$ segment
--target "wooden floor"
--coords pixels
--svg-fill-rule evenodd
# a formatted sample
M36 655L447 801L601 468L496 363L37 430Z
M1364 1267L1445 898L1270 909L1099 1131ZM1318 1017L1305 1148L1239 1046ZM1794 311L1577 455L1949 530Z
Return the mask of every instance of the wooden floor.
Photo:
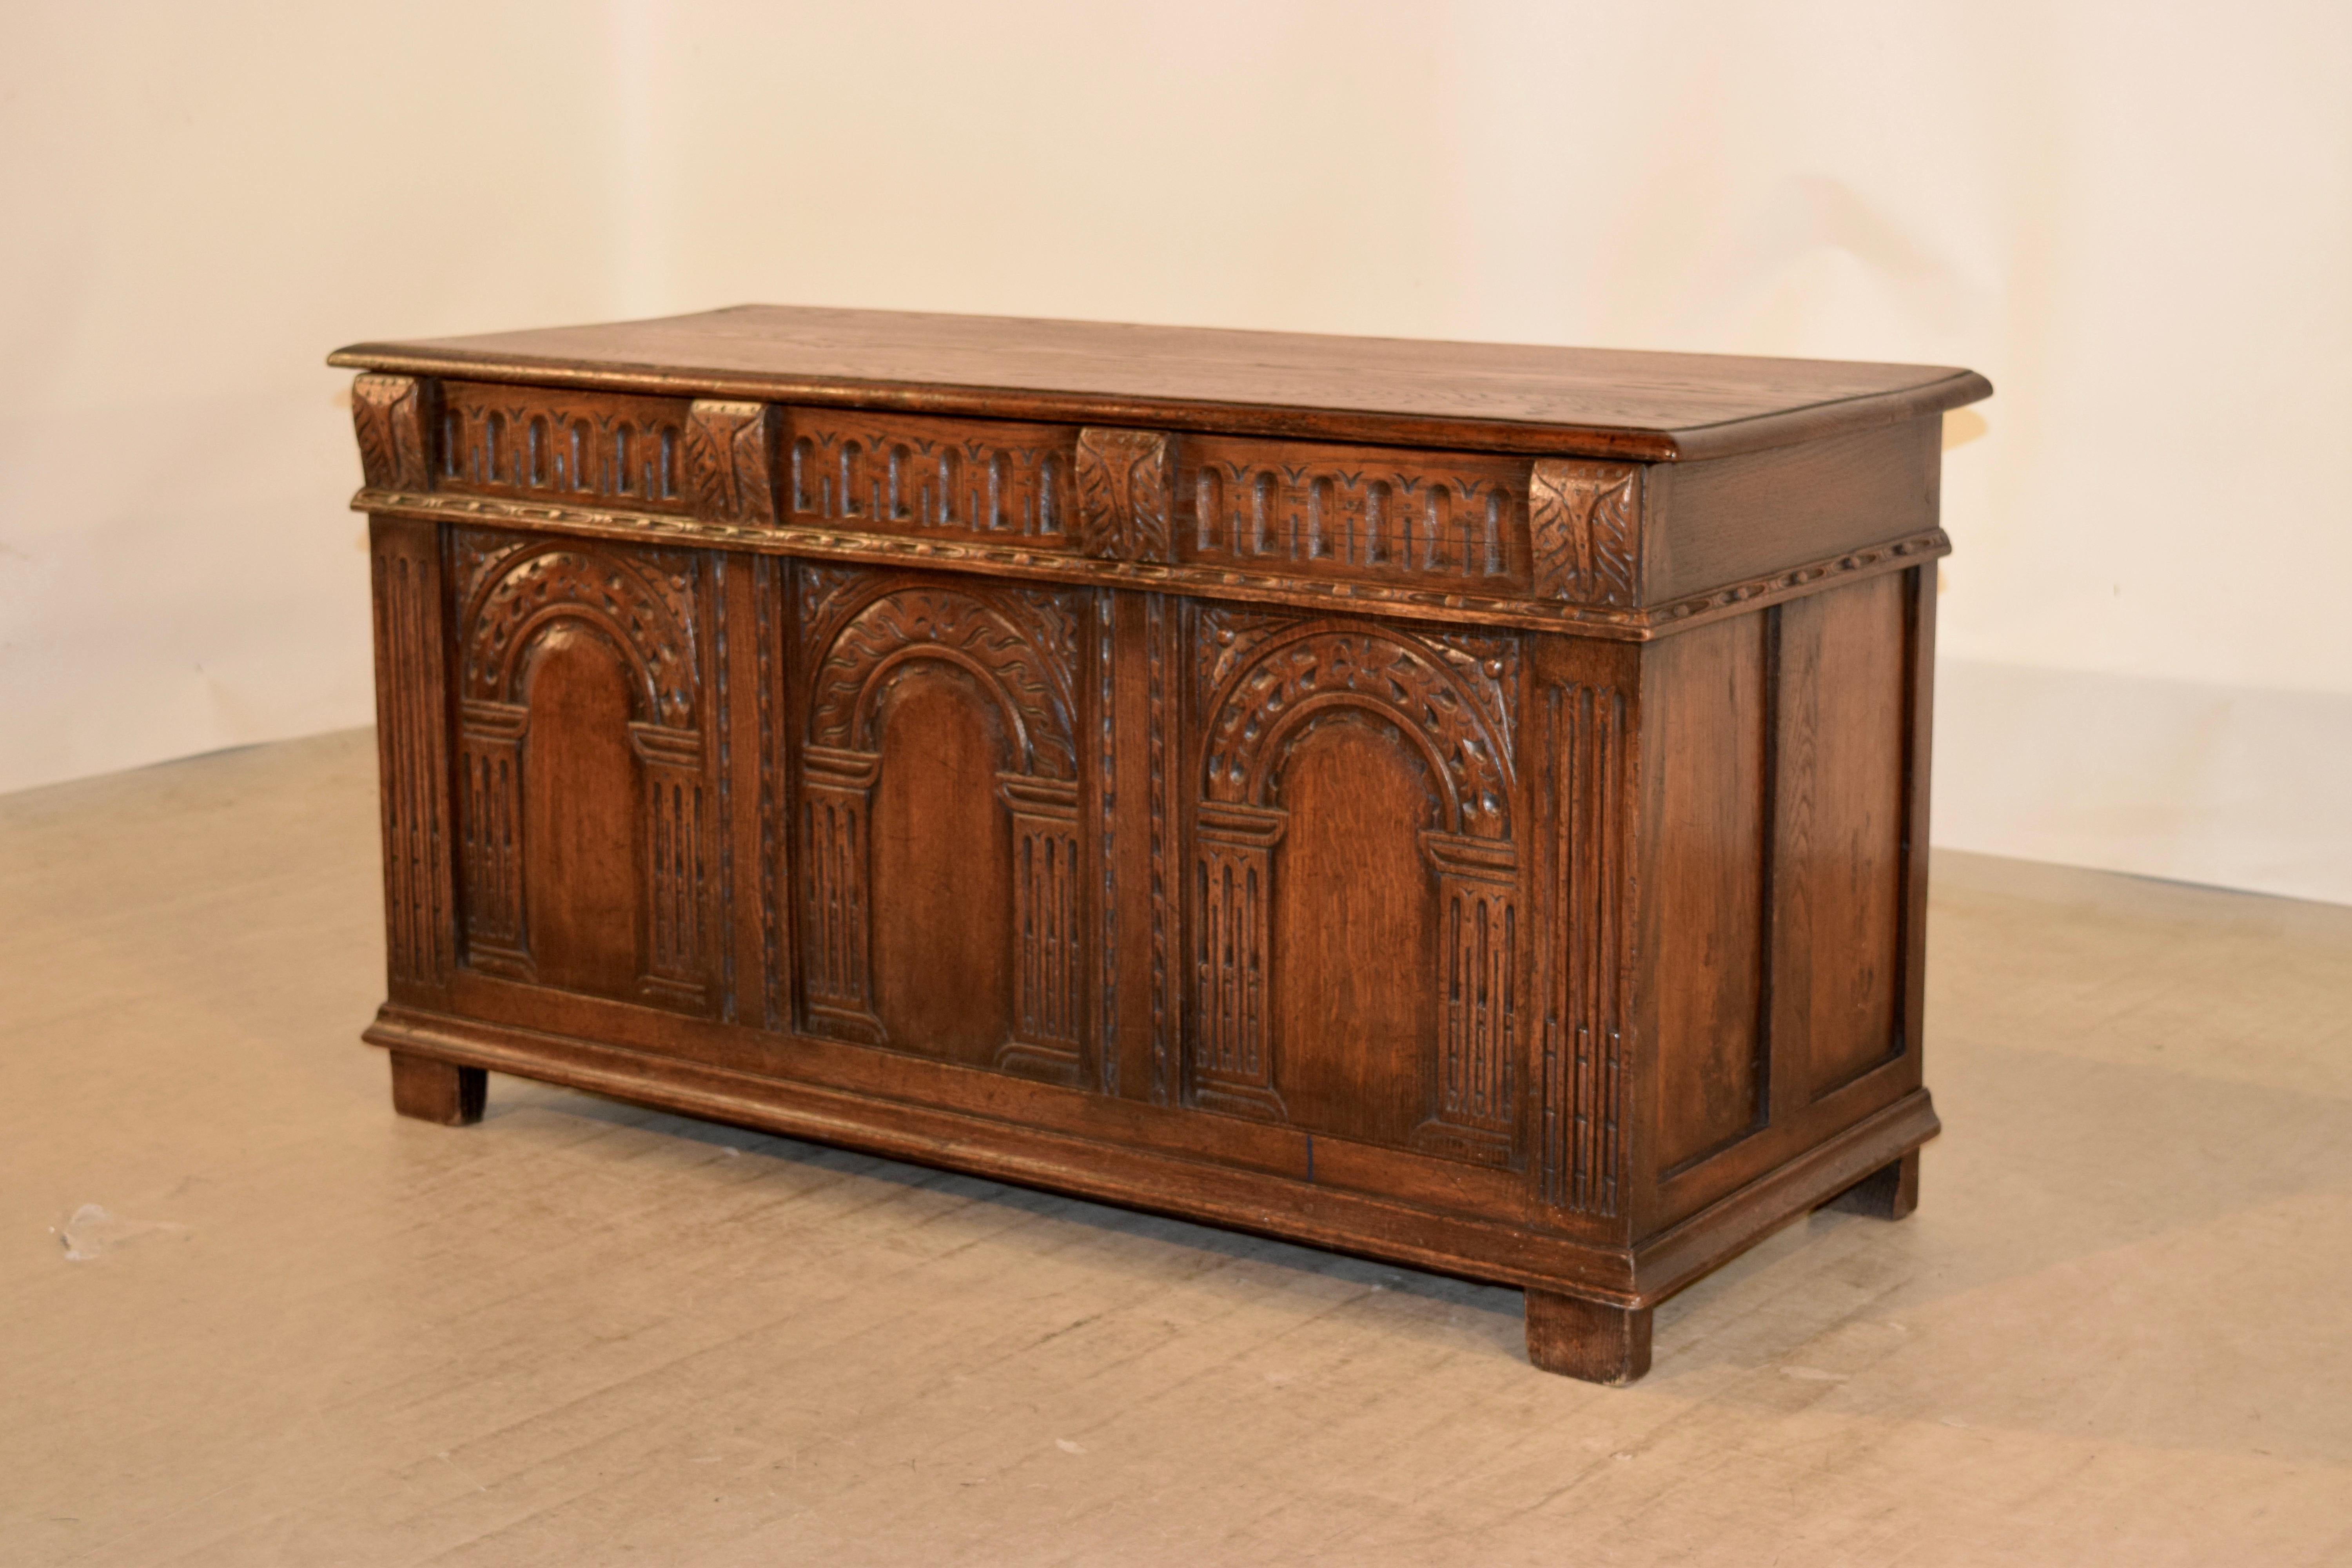
M1948 1131L1927 1151L1920 1212L1899 1226L1828 1213L1800 1223L1659 1311L1654 1373L1622 1392L1536 1373L1524 1362L1518 1295L624 1107L494 1077L486 1122L457 1131L393 1119L382 1056L356 1043L381 987L370 738L353 732L0 797L0 1562L14 1563L2342 1563L2352 1561L2352 911L1948 854L1937 858L1927 1072Z

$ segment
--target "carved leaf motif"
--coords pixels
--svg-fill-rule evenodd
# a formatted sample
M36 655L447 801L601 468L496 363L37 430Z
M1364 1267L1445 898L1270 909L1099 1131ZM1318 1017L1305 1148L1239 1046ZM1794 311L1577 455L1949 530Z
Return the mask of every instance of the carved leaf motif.
M799 627L805 648L813 662L818 649L832 638L833 624L842 612L843 606L859 586L875 581L872 569L802 560L793 566L798 587Z
M1539 595L1577 603L1629 607L1639 602L1640 551L1635 500L1639 470L1635 467L1546 459L1534 464L1530 492L1530 524L1536 590Z
M1195 655L1198 702L1202 711L1208 710L1236 668L1252 658L1268 637L1301 624L1296 616L1242 609L1206 602L1198 607L1198 634Z
M1520 638L1511 633L1442 633L1429 639L1429 647L1448 663L1460 685L1480 706L1497 734L1514 733L1517 723Z
M363 374L353 380L352 410L365 482L375 489L423 491L429 484L425 450L425 389L414 377Z
M698 518L718 521L774 521L773 495L769 451L769 412L765 404L702 400L691 405L686 430L686 458Z
M1069 591L1006 585L992 595L998 605L1023 628L1045 657L1046 666L1066 702L1072 682L1068 673L1076 670L1079 615L1076 597Z
M1168 437L1157 432L1090 428L1082 430L1076 446L1082 546L1087 554L1161 563L1170 562L1171 467Z

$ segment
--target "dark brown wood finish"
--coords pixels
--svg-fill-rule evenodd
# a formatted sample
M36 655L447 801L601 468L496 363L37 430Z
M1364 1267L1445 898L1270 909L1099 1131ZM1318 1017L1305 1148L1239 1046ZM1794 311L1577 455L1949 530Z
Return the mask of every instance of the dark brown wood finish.
M331 364L419 375L631 392L679 393L819 407L946 414L1659 461L1690 460L1780 447L1915 418L1981 399L1991 387L1975 373L1952 368L1348 337L1070 321L749 305L671 319L351 347L331 355Z
M486 1106L487 1071L479 1068L456 1065L394 1048L388 1052L394 1110L400 1115L449 1126L469 1125L479 1121Z
M1632 1384L1648 1372L1652 1357L1653 1308L1630 1309L1532 1288L1526 1292L1526 1336L1529 1362L1541 1369L1613 1386Z
M346 351L373 532L390 999L367 1037L391 1049L396 1110L445 1123L475 1118L487 1068L1527 1288L1533 1362L1604 1383L1642 1375L1654 1303L1794 1216L1831 1201L1899 1218L1916 1196L1916 1147L1936 1131L1919 1056L1937 411L1990 390L1966 372L750 308L676 321Z

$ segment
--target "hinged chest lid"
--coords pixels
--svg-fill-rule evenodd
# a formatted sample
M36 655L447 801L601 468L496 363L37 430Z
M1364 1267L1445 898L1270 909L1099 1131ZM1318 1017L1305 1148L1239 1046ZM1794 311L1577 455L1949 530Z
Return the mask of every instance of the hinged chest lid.
M1793 445L1935 414L1989 396L1990 384L1976 373L1948 367L1349 337L970 316L750 305L652 321L349 346L330 363L369 370L614 391L740 397L803 405L1199 430L1651 462L1688 461Z

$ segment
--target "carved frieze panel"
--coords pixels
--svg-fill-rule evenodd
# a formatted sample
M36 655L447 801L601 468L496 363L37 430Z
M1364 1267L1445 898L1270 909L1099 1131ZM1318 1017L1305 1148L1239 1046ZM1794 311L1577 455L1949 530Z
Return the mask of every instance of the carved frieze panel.
M689 405L683 400L451 381L443 387L434 488L465 493L683 514L694 511L683 447Z
M1641 591L1640 469L1633 466L1547 459L1535 463L1531 477L1530 524L1534 567L1532 588L1539 595L1583 605L1626 608L1638 604Z
M467 959L476 968L524 980L543 979L545 933L560 925L556 910L532 911L532 879L561 889L566 858L535 835L566 828L575 806L607 801L638 819L617 823L636 848L635 891L623 894L638 924L634 973L599 982L626 981L635 999L694 1010L704 1007L716 939L713 909L712 811L696 632L699 563L689 552L621 549L464 530L454 531L451 552L458 586L458 748L460 853ZM583 731L577 711L541 712L535 676L541 649L583 645L620 672L622 713L612 734ZM584 749L623 771L574 779L532 776ZM533 816L532 800L562 805L562 820Z
M805 409L789 410L783 492L785 519L797 525L1020 545L1044 551L1076 552L1082 546L1076 505L1076 427Z
M1423 1152L1496 1165L1516 1159L1528 967L1516 820L1518 641L1505 634L1425 636L1395 626L1268 616L1203 605L1195 612L1194 677L1202 698L1186 926L1190 976L1185 1086L1195 1104L1252 1116L1289 1121L1284 1092L1286 1053L1318 1052L1318 1082L1351 1071L1408 1072L1414 1081L1373 1091L1421 1107L1404 1143ZM1382 1016L1433 1020L1428 1036L1409 1046L1415 1065L1333 1068L1331 1054L1389 1048L1348 1042L1352 1020L1282 1002L1280 988L1313 984L1318 994L1344 994L1341 977L1284 971L1270 944L1292 871L1286 772L1290 756L1325 724L1367 722L1397 738L1391 752L1350 753L1415 758L1405 800L1427 800L1411 819L1362 822L1354 830L1402 839L1411 885L1387 895L1431 914L1419 931L1422 1000ZM1308 1027L1330 1038L1285 1040L1283 1028Z
M1178 557L1191 563L1484 593L1507 592L1528 581L1527 460L1465 454L1403 453L1385 448L1338 447L1190 436L1182 441L1176 497Z

